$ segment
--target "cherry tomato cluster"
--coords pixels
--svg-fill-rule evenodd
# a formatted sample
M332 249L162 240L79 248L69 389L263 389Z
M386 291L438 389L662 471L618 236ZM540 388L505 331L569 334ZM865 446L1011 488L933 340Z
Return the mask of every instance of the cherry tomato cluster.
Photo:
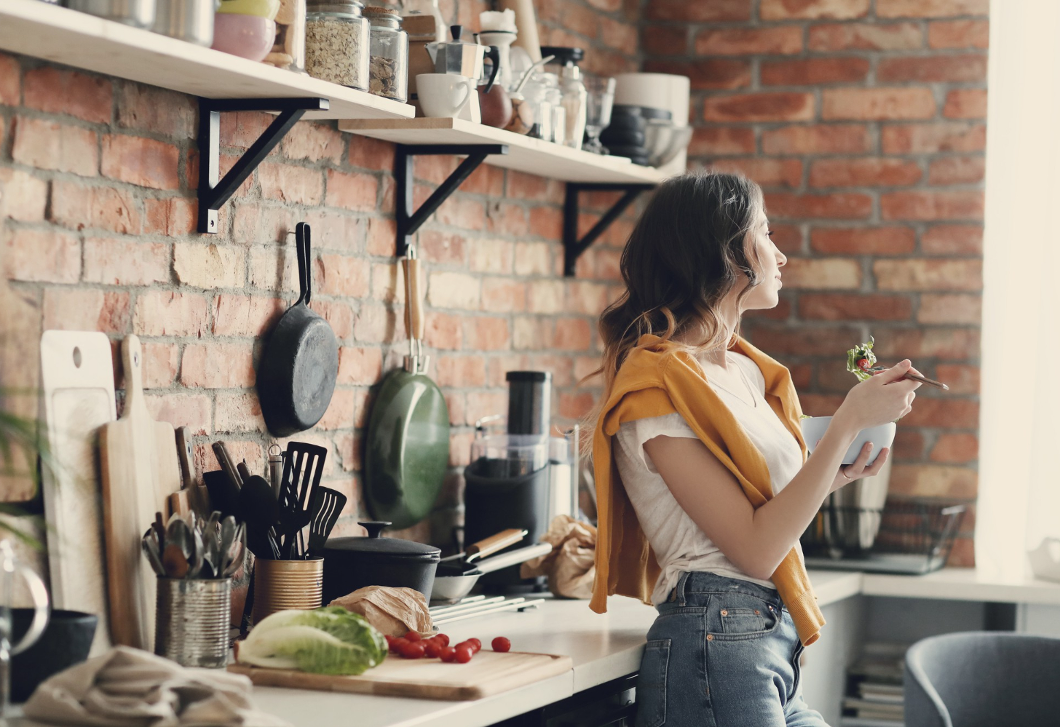
M390 652L406 659L437 658L444 662L468 663L482 647L481 641L475 637L451 646L449 637L442 633L426 638L413 630L400 637L385 636ZM491 646L495 652L508 652L511 647L510 640L504 637L493 638Z

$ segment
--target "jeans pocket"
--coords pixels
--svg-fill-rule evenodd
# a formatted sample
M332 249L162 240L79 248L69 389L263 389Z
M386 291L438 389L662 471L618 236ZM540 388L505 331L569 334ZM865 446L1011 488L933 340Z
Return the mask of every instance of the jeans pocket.
M636 727L660 727L666 723L667 675L671 643L670 639L647 641L636 683Z
M778 611L765 601L749 594L729 593L712 598L708 615L708 628L715 638L735 640L755 638L769 633L779 626L780 622Z

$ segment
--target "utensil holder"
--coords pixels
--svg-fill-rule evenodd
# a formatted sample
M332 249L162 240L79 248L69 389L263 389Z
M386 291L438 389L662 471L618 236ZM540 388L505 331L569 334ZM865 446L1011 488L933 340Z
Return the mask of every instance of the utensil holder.
M292 609L310 610L322 606L323 568L324 558L318 558L303 560L271 560L258 558L256 562L254 576L254 588L253 621L255 625L268 616L278 611Z
M222 668L226 666L229 647L231 579L181 579L159 578L157 587L155 653L185 666Z

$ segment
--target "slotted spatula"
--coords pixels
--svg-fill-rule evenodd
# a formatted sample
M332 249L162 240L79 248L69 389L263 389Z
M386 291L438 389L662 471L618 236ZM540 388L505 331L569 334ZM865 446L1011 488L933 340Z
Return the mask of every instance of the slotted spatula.
M289 442L287 448L287 456L284 463L280 503L280 524L284 537L281 549L286 559L293 558L295 539L303 528L311 522L312 516L308 507L313 493L319 485L327 453L327 448L307 443ZM305 548L303 546L298 557L303 557Z
M338 491L325 487L318 487L314 492L310 510L313 514L313 518L310 524L310 533L307 551L307 557L317 557L323 548L347 501L347 497Z

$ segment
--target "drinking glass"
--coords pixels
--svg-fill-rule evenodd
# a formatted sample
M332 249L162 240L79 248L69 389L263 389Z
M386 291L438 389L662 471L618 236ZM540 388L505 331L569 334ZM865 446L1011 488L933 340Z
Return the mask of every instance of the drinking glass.
M615 78L587 77L584 81L587 92L587 103L585 132L590 141L583 147L586 151L604 155L610 152L600 143L599 137L602 132L610 123L615 87Z
M0 540L0 725L5 724L4 716L10 697L10 661L12 656L26 650L39 639L47 625L49 614L49 602L47 589L40 577L27 566L18 562L11 543L6 540ZM14 598L15 575L21 575L25 580L34 603L35 612L34 617L27 632L17 644L11 645L12 623L11 609Z

